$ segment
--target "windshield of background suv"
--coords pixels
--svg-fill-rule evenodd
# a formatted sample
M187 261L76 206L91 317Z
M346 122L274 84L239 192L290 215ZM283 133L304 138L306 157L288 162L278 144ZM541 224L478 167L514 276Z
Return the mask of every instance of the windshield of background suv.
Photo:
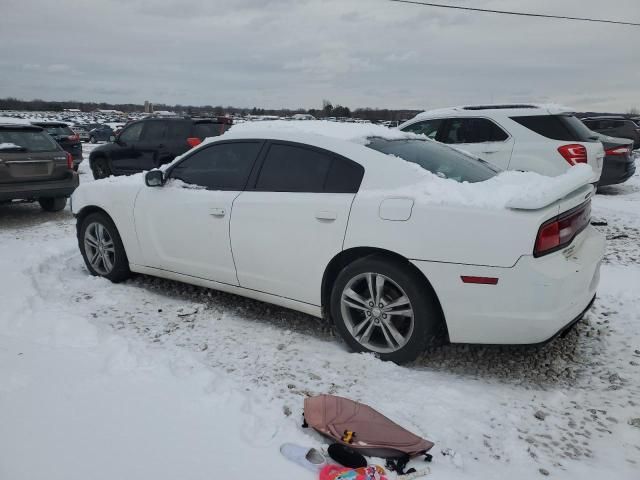
M59 150L57 143L48 135L44 131L30 130L22 130L0 129L0 144L13 144L22 147L22 151L33 152L55 151Z
M65 126L44 126L42 127L48 134L56 136L70 136L74 134L72 130L69 127Z
M460 182L468 182L473 183L487 180L495 176L500 170L484 161L464 154L452 148L433 141L412 139L402 140L388 140L380 138L372 138L367 146L382 153L394 155L410 162L414 163L440 177L454 180Z

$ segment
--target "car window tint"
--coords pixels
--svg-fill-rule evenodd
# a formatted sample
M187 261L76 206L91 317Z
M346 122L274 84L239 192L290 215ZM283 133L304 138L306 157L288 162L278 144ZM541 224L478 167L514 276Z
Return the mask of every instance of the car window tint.
M130 143L138 141L140 137L144 124L141 122L139 123L135 123L126 128L121 132L119 136L119 140L126 143Z
M373 138L367 146L382 153L392 155L416 164L442 178L446 178L461 182L478 182L487 180L497 174L499 170L484 161L462 153L452 148L434 141L422 140L387 140L379 138Z
M451 144L495 142L503 141L508 138L508 134L492 121L484 118L452 118L449 122L446 130L443 135L442 142Z
M562 141L578 141L580 142L591 141L591 131L579 119L572 115L539 115L535 116L523 116L511 117L511 119L523 126L536 133L550 139Z
M361 183L364 173L364 169L361 165L349 160L335 156L330 167L325 183L323 191L327 193L357 193Z
M191 136L191 122L183 121L172 121L168 123L168 137L173 140L185 142L184 141Z
M323 192L324 185L326 180L328 171L333 159L333 155L315 150L284 144L272 144L262 166L256 185L256 190L263 191L286 192Z
M66 136L73 135L73 131L68 127L64 126L45 126L43 127L48 134L56 136Z
M218 123L199 123L194 125L194 136L203 139L209 137L213 137L221 135L225 131L222 124Z
M432 139L436 138L438 131L440 127L444 121L443 119L434 119L430 120L427 120L415 123L407 126L401 130L411 132L418 134L422 134Z
M0 144L8 144L4 147L9 150L11 145L16 145L17 147L21 147L27 152L36 152L55 151L59 150L58 144L54 141L52 137L47 134L43 131L35 130L22 130L0 129Z
M250 172L261 146L261 142L244 142L242 143L228 143L209 146L198 150L175 166L170 173L170 178L179 179L186 183L204 187L210 190L244 190Z
M149 122L144 122L144 126L141 138L142 141L149 142L154 142L164 140L167 136L167 122L161 121L151 121Z

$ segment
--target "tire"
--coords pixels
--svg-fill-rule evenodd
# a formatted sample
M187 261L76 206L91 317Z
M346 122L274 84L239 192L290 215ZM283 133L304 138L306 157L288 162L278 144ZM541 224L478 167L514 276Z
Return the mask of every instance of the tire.
M99 157L94 160L93 161L91 166L94 179L99 179L106 178L112 175L111 169L107 159L103 157Z
M404 363L414 360L438 334L443 324L442 314L436 300L424 280L407 265L384 256L370 256L355 261L344 268L338 275L332 289L330 300L330 311L337 330L348 345L353 351L374 353L383 360ZM381 276L383 277L382 302L377 299L376 288ZM405 312L410 309L413 316L403 313L394 315L390 312ZM369 279L372 283L373 299L369 292ZM354 292L350 297L345 296L345 292ZM372 307L370 301L377 302ZM389 306L396 302L397 306Z
M121 282L131 276L128 260L121 238L115 225L109 216L101 212L97 212L88 215L83 219L78 231L78 244L87 268L92 275L104 277L115 283Z
M95 137L93 136L92 135L89 139L90 143L94 144L98 142L97 141Z
M38 201L41 207L44 211L51 212L56 212L64 209L67 203L67 197L45 197L43 198L39 198Z

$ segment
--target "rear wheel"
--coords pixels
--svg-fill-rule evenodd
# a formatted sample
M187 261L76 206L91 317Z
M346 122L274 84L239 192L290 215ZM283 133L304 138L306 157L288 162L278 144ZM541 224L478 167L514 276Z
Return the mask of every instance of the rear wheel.
M116 227L112 220L105 213L97 212L91 214L84 218L78 232L78 241L81 252L86 265L92 275L105 277L115 283L122 281L129 277L131 273L129 269L128 259L122 242Z
M95 159L92 163L92 172L95 179L100 179L109 177L112 173L111 169L108 162L106 158L102 157Z
M340 272L333 286L331 297L331 314L338 331L349 346L355 351L376 353L381 359L402 363L414 360L435 336L442 323L441 313L433 296L427 291L424 279L403 263L384 257L372 256L355 261Z
M44 197L44 198L37 199L42 209L48 212L56 212L61 210L65 208L67 201L67 197Z

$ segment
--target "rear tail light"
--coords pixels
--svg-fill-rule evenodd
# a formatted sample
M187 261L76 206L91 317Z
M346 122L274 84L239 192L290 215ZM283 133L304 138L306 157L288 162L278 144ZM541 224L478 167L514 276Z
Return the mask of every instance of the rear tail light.
M79 136L78 134L68 135L68 140L71 141L76 142L80 140Z
M68 152L64 152L66 153L67 167L67 168L72 169L73 169L74 165L73 164L73 159L72 155Z
M192 148L197 146L202 143L202 139L201 139L197 137L190 137L188 138L187 139L187 144Z
M534 257L539 257L561 249L570 244L577 235L589 225L591 214L591 202L589 199L587 202L552 219L544 223L539 229L535 244L533 253Z
M569 144L558 147L558 151L567 162L571 165L575 165L579 163L587 163L587 151L585 146L578 144Z
M616 156L621 156L628 155L630 152L630 148L626 147L614 147L616 148L612 148L605 150L605 153L608 157L609 155Z

